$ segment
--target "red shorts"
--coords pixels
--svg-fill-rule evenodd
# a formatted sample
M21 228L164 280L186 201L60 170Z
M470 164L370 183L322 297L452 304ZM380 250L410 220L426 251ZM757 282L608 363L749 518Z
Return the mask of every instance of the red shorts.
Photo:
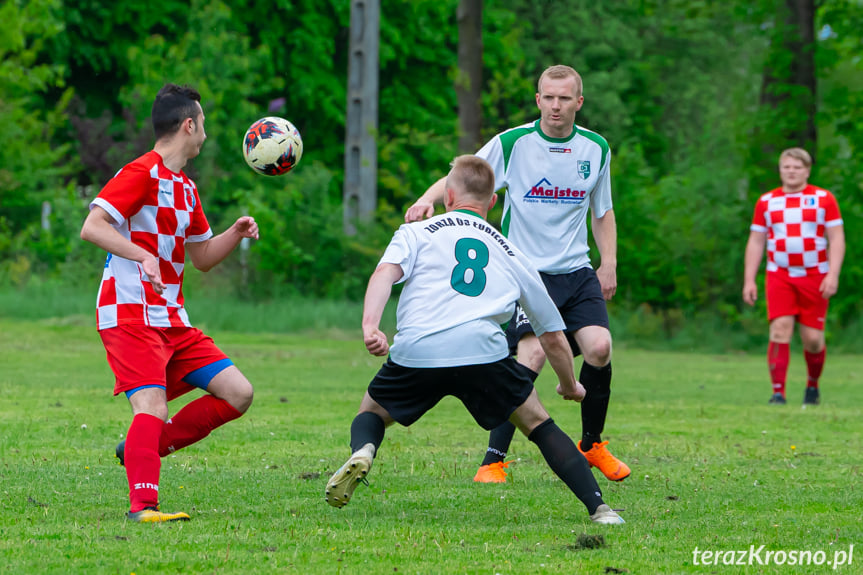
M106 350L108 362L115 376L114 395L140 387L152 385L165 387L168 401L196 388L183 380L185 376L198 369L228 358L216 345L212 339L196 328L179 327L157 328L140 325L119 325L99 332Z
M819 290L821 284L825 276L821 274L798 277L789 277L785 272L767 272L766 277L766 296L769 321L781 316L795 316L800 324L823 331L829 303L829 299L824 298Z

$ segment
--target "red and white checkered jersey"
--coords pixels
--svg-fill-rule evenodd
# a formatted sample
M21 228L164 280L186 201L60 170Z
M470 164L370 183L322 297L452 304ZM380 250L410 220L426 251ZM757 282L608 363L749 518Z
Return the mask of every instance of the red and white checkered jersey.
M792 277L801 277L809 275L826 274L829 270L825 229L843 224L837 202L831 192L809 185L799 193L784 193L782 188L775 189L761 196L756 204L751 231L767 233L767 272L784 270Z
M158 152L151 151L122 168L106 185L90 205L102 207L111 215L120 234L158 257L162 282L167 286L161 295L155 293L141 264L109 253L106 260L97 301L97 322L99 331L122 324L133 324L157 327L191 327L183 302L182 286L185 257L185 242L203 242L214 236L201 206L195 183L182 172L176 173L166 168Z

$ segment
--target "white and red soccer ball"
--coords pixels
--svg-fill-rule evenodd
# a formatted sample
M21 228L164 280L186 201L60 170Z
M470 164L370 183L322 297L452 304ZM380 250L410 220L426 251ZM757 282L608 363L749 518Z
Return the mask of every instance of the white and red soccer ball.
M270 176L282 175L292 170L302 157L303 149L303 143L300 133L292 123L280 117L270 116L259 119L250 126L245 135L243 145L243 154L246 162L255 172Z

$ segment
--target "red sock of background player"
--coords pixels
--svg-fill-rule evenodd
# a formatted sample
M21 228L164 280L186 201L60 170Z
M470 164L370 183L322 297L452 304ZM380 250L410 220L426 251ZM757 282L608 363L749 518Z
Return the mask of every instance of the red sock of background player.
M164 422L159 418L149 414L141 413L135 415L128 431L125 443L125 468L129 485L130 509L132 513L140 511L146 507L156 507L158 503L158 488L161 462L158 453L158 448Z
M174 416L167 421L163 429L158 451L159 455L163 457L171 453L205 438L211 431L224 424L239 417L243 414L232 406L226 401L210 395L205 395L191 402L184 407Z
M813 353L804 350L805 362L806 360L808 374L807 387L818 388L818 381L822 372L825 360L826 352L826 347L819 352Z
M785 389L787 372L789 361L789 343L779 343L771 341L768 347L768 366L772 383L773 393L780 393L785 397Z

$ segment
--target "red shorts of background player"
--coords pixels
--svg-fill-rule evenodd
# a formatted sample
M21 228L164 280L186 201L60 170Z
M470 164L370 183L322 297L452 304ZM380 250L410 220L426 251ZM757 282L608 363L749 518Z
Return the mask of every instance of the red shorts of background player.
M152 386L165 387L168 401L199 387L206 388L206 383L194 386L182 379L197 370L218 362L224 362L225 368L232 363L215 344L212 339L196 328L180 327L159 328L140 325L119 325L99 332L106 350L108 362L115 376L114 395L141 387Z
M828 308L829 300L824 298L819 290L821 284L825 276L821 274L809 275L802 277L789 277L784 271L766 273L766 296L769 321L782 316L795 316L800 324L823 331Z

